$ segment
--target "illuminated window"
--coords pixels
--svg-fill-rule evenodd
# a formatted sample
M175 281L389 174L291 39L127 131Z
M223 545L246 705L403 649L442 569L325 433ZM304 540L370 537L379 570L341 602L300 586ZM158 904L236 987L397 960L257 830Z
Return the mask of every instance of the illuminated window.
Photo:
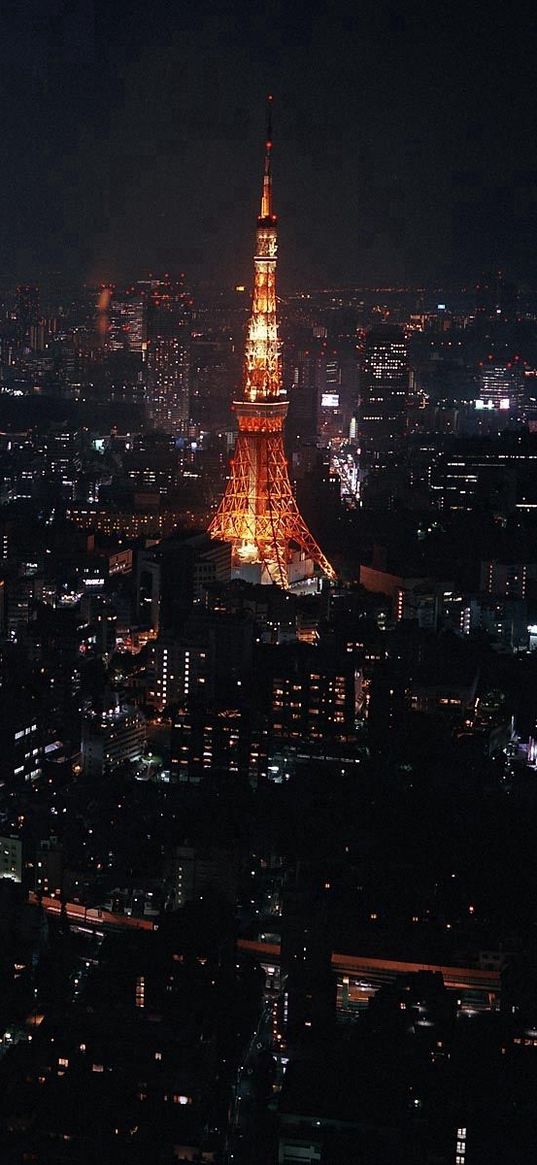
M143 1008L145 1005L145 979L143 975L136 978L135 999L135 1004L137 1008Z

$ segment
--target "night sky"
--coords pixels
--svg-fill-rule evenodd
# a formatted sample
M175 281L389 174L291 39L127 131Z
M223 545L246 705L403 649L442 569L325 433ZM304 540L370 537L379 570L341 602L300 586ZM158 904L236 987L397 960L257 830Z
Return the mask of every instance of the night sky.
M281 276L284 286L474 280L482 269L503 265L518 281L537 282L537 160L534 4L467 4L295 2L291 0L174 3L161 0L3 0L1 21L2 151L0 231L2 281L127 279L153 272L184 270L191 281L229 284L250 279L252 241L261 170L265 93L274 92L275 190L281 228Z

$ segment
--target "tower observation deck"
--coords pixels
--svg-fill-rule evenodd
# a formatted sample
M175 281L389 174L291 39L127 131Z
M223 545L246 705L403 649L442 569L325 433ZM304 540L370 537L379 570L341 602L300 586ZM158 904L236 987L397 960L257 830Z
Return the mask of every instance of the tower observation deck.
M289 403L282 385L281 358L276 308L277 219L273 209L271 159L272 154L271 103L270 99L260 212L257 221L252 308L248 323L245 350L242 399L234 401L233 408L237 418L238 432L227 488L209 528L210 537L232 543L232 562L235 573L288 588L291 564L305 575L317 567L327 578L334 579L335 573L302 518L292 491L283 441L283 429Z

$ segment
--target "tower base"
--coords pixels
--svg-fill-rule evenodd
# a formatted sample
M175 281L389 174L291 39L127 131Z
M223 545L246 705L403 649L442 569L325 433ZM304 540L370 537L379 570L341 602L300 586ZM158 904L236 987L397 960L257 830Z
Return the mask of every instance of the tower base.
M232 563L231 572L231 577L240 579L247 582L259 585L273 585L275 580L267 566L261 562L253 563ZM287 563L287 585L291 586L299 582L311 579L314 573L314 561L299 551L293 551Z
M232 543L233 576L261 582L274 583L285 588L299 578L310 577L315 564L328 578L335 579L335 572L310 533L299 511L290 483L283 441L283 425L288 406L286 400L279 398L260 402L234 402L239 431L230 468L231 472L224 496L209 528L209 534L214 538Z

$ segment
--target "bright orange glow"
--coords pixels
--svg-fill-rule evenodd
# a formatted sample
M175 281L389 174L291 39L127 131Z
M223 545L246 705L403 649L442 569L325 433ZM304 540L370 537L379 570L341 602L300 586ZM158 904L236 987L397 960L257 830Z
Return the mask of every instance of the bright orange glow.
M315 541L302 518L292 491L283 444L283 426L288 407L282 387L281 360L276 308L276 267L277 245L276 218L272 208L271 143L270 129L266 146L261 205L256 238L252 307L246 338L243 381L243 400L234 404L239 430L227 489L209 529L212 538L232 543L232 555L235 566L258 564L263 567L267 580L288 587L288 569L293 547L301 551L330 578L335 578L335 572Z

